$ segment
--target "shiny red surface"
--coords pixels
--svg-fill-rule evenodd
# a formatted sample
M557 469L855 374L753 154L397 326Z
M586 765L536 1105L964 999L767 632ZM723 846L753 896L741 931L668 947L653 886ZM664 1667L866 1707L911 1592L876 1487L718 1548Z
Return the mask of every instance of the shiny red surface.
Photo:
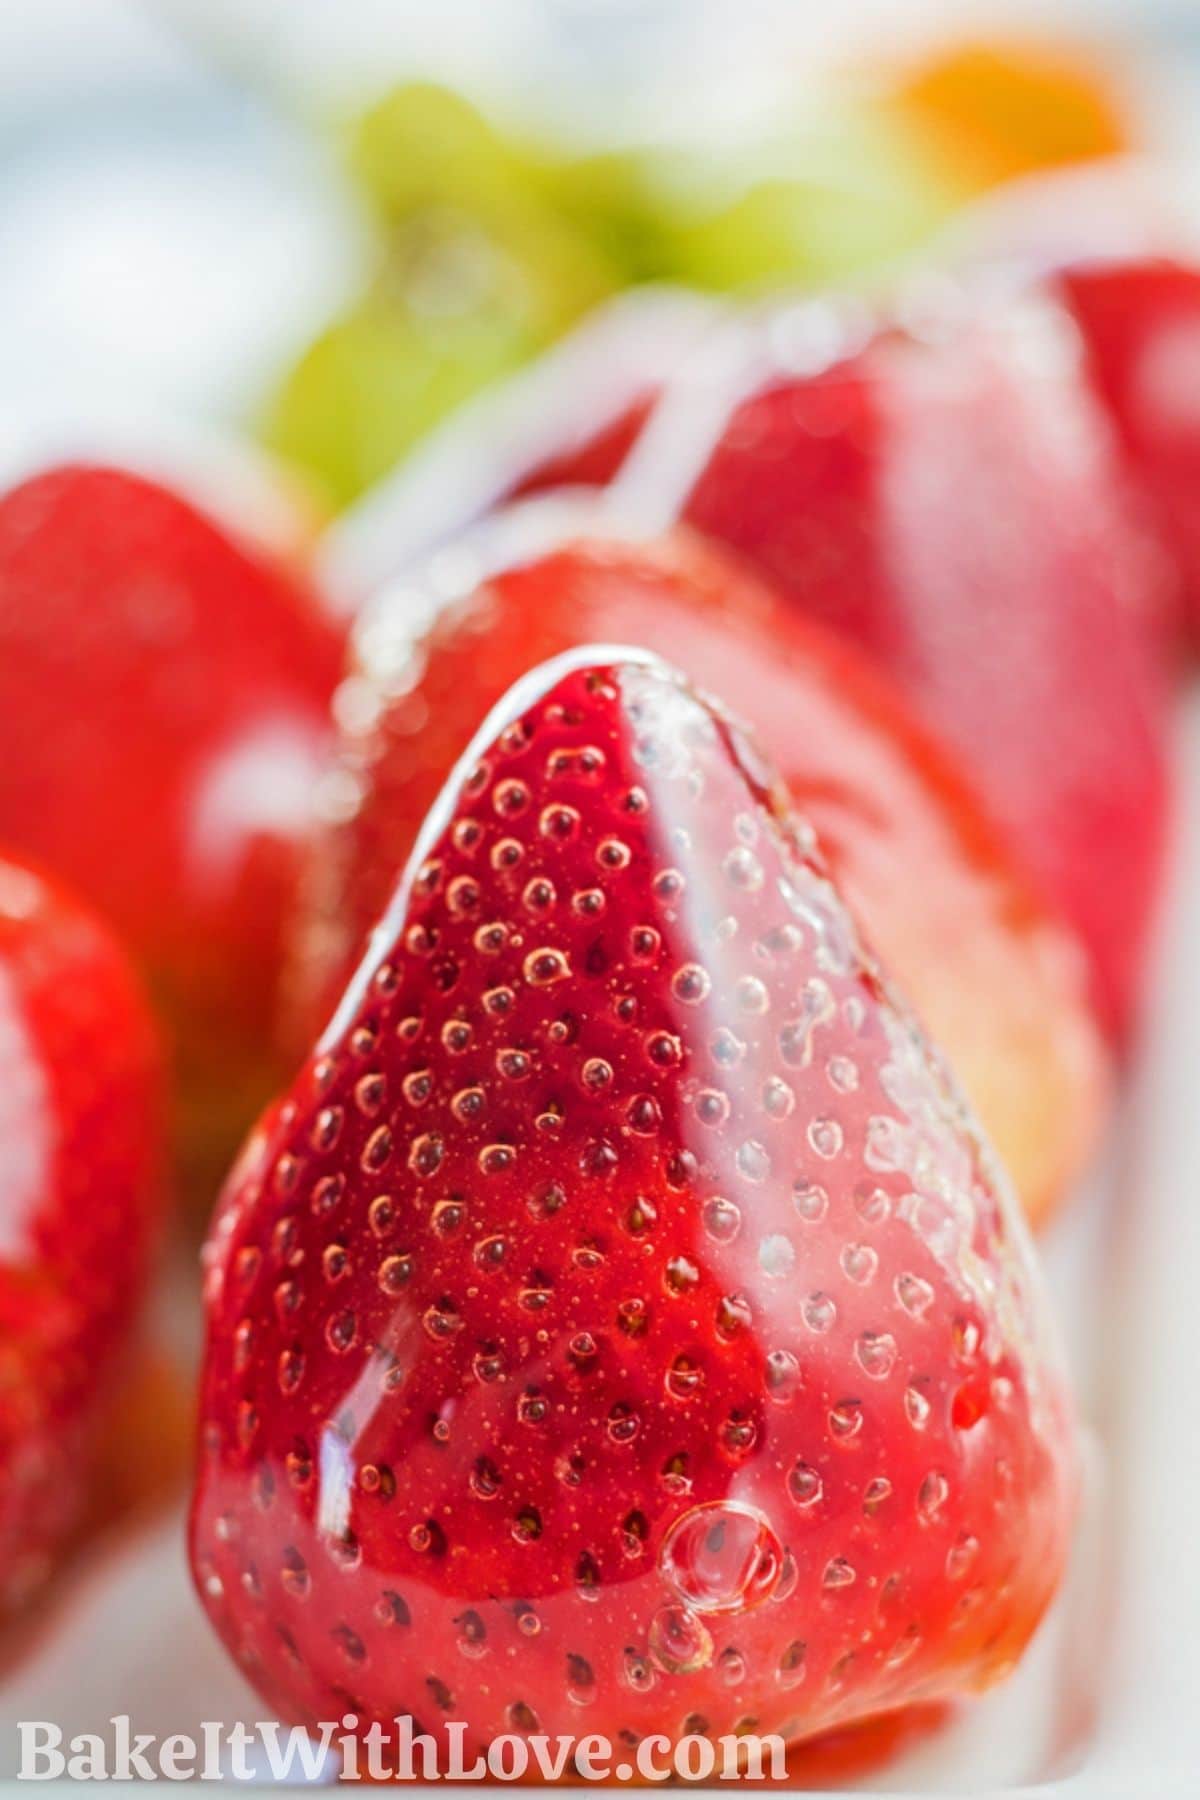
M297 1040L309 1041L324 1022L443 782L492 704L533 664L585 642L638 644L666 656L749 721L783 773L794 803L810 821L868 935L900 980L965 1085L1034 1217L1046 1211L1081 1164L1103 1106L1105 1058L1088 1015L1083 970L947 758L866 663L720 555L684 535L652 547L572 539L568 528L558 548L494 573L477 591L446 606L427 633L416 636L403 594L388 615L389 626L364 635L354 673L371 700L363 724L343 730L339 757L360 795L355 807L317 840L309 863L305 927L295 951Z
M525 473L503 494L502 498L516 498L562 486L603 487L616 475L636 441L651 409L654 396L648 395L632 402L618 417L568 449L548 456L531 471Z
M679 462L686 520L742 553L802 608L870 652L906 692L918 715L952 747L1047 895L1077 927L1091 957L1098 1012L1114 1035L1123 1036L1133 1017L1161 871L1167 811L1160 677L1146 639L1160 603L1161 568L1133 521L1091 399L1071 351L1069 329L1053 308L1024 305L918 339L895 331L815 375L760 375L734 400L709 452L687 431L658 440Z
M1015 1209L923 1038L891 991L759 753L659 664L594 662L586 651L533 675L493 718L436 812L335 1025L244 1151L227 1188L207 1253L208 1340L191 1552L200 1593L226 1643L271 1705L296 1718L466 1720L471 1748L508 1731L603 1732L624 1745L651 1731L762 1729L794 1740L888 1707L984 1684L1011 1665L1058 1583L1074 1504L1070 1414L1044 1343L1038 1282Z
M217 1158L224 1158L275 1076L270 1039L280 936L327 726L327 702L340 668L340 640L299 585L232 541L179 497L130 473L81 466L34 478L0 498L0 838L71 880L113 923L146 972L174 1034L186 1127Z
M139 986L113 939L89 912L26 867L2 856L0 876L0 1609L20 1603L50 1573L57 1550L90 1505L95 1437L110 1391L135 1332L162 1203L164 1098L157 1038Z
M1200 269L1164 260L1078 266L1061 272L1056 283L1082 333L1095 386L1108 408L1180 571L1189 631L1194 638L1200 631L1200 401Z

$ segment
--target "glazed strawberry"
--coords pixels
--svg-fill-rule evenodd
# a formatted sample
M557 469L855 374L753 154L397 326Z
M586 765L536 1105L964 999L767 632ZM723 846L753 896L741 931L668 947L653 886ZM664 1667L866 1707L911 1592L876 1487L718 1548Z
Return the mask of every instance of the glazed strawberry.
M1200 508L1196 500L1200 469L1200 269L1164 259L1084 265L1063 270L1055 282L1082 333L1091 373L1179 567L1190 632L1200 631Z
M139 987L118 946L91 913L22 864L0 857L0 1151L3 1254L0 1265L0 1611L12 1608L42 1582L67 1538L89 1508L95 1440L135 1331L162 1200L163 1095L157 1038Z
M307 592L255 554L245 551L176 494L120 470L77 466L37 476L0 498L0 837L68 879L114 923L146 972L173 1034L188 1143L208 1157L225 1156L277 1077L269 1047L280 934L326 732L327 702L340 668L340 640Z
M1044 1216L1086 1157L1103 1106L1106 1059L1087 1008L1085 971L1072 943L1047 915L944 754L866 664L720 555L687 537L636 547L594 535L603 523L597 510L541 503L498 517L455 556L464 582L430 622L417 575L371 613L359 634L341 742L342 771L357 798L314 843L309 869L307 918L293 960L304 997L297 1050L323 1025L437 793L485 713L530 664L587 642L637 643L677 660L688 676L750 718L784 776L794 802L813 823L846 897L952 1061L1034 1218ZM490 576L472 591L472 567Z
M207 1348L191 1555L200 1592L225 1643L272 1706L297 1719L464 1721L474 1749L507 1731L602 1732L617 1740L748 1722L794 1740L904 1702L982 1686L1012 1665L1055 1589L1074 1507L1070 1415L1044 1336L1037 1275L1017 1208L943 1069L859 937L801 819L743 733L648 656L583 649L533 671L493 713L433 810L366 959L294 1087L266 1116L231 1175L207 1251Z
M1162 864L1166 806L1160 673L1147 649L1145 626L1162 604L1159 561L1130 514L1105 431L1072 352L1072 333L1058 308L1032 300L936 321L923 337L894 328L830 356L828 311L800 308L747 321L721 364L720 385L690 379L663 403L621 479L632 501L643 491L675 492L682 517L743 554L806 611L867 649L904 688L923 720L948 740L1051 901L1075 924L1091 956L1097 1010L1116 1036L1127 1034L1134 1011Z

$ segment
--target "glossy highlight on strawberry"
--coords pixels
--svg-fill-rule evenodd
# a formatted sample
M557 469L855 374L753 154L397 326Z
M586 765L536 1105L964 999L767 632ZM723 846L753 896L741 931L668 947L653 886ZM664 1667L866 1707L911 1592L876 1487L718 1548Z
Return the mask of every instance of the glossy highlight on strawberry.
M487 711L531 665L588 642L635 643L673 660L689 678L749 719L784 779L793 803L812 824L839 885L876 950L897 975L927 1028L945 1051L1033 1219L1042 1220L1063 1197L1088 1155L1105 1105L1107 1058L1088 1006L1085 968L1071 938L1046 909L946 753L871 666L720 552L685 532L649 543L615 537L600 505L547 499L499 513L454 547L455 589L416 568L368 610L356 635L340 715L338 782L350 795L312 843L288 985L298 1056L326 1022L438 792Z
M1073 1510L1072 1428L1020 1214L943 1068L859 937L802 821L744 733L651 657L590 647L535 670L494 710L432 811L367 957L293 1089L267 1113L231 1175L206 1253L207 1344L191 1557L200 1594L226 1644L269 1703L291 1718L465 1720L475 1749L506 1731L601 1731L626 1744L651 1731L762 1729L796 1740L904 1702L984 1685L1012 1665L1057 1586Z
M0 864L0 1613L16 1607L41 1586L91 1502L98 1434L136 1334L164 1199L164 1098L160 1046L141 990L120 949L95 917L38 873L4 855Z
M326 588L351 612L393 577L508 501L557 488L604 488L616 474L632 448L662 387L704 343L721 315L717 302L692 290L651 284L630 289L593 311L563 339L523 369L458 410L388 476L335 523L320 550L319 563Z

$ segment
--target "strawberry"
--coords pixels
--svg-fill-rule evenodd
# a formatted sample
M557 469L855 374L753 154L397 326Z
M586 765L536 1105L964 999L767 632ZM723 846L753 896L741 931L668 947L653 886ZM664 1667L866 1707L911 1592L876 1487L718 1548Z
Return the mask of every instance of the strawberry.
M463 583L429 624L410 583L370 615L358 635L341 744L343 775L358 798L312 846L305 918L293 964L304 997L295 1042L310 1042L345 981L438 792L481 718L530 664L587 642L635 642L677 660L687 675L756 721L762 740L782 771L795 804L811 819L840 884L881 954L899 972L928 1027L950 1056L1033 1216L1045 1214L1085 1157L1102 1110L1106 1058L1088 1009L1080 958L1038 901L944 754L867 665L720 555L687 537L639 547L578 534L603 524L597 510L539 503L498 518L480 532L477 554L462 549ZM491 579L471 590L481 556Z
M88 911L26 866L3 857L0 861L0 1123L4 1248L0 1280L0 1609L10 1610L39 1586L89 1505L97 1435L135 1329L162 1202L162 1084L158 1041L141 990L116 943Z
M117 928L145 971L174 1038L186 1141L206 1159L225 1157L278 1076L268 1052L280 936L326 732L327 702L340 670L341 640L305 590L257 555L242 549L180 497L140 477L112 468L64 467L29 480L0 498L0 837L71 881Z
M1200 269L1173 260L1151 259L1079 265L1060 270L1054 284L1081 331L1095 388L1107 407L1179 570L1188 627L1193 639L1200 635L1200 509L1196 501L1200 464Z
M796 1740L881 1710L987 1684L1012 1666L1059 1582L1074 1504L1071 1413L1045 1337L1038 1277L1016 1205L939 1061L861 940L803 821L742 731L651 656L583 647L533 671L495 708L433 809L363 964L290 1092L270 1109L231 1174L206 1253L207 1344L190 1552L201 1597L229 1649L271 1705L295 1719L465 1721L469 1751L508 1731L605 1732L619 1747L649 1732L761 1730Z
M1163 684L1143 636L1161 602L1159 562L1135 523L1096 408L1071 352L1071 333L1056 308L1032 301L934 321L922 336L893 327L828 357L826 315L815 338L803 308L744 324L740 375L731 376L727 357L718 389L690 380L664 400L621 480L632 496L649 489L677 494L681 517L739 551L805 610L866 648L906 690L920 716L950 743L1046 895L1078 929L1090 956L1097 1013L1118 1040L1131 1030L1162 866L1167 798L1162 736Z

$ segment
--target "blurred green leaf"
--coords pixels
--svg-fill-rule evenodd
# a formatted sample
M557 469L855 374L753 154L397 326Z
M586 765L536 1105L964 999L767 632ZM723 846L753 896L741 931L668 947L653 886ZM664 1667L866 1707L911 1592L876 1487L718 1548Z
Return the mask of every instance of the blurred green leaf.
M589 238L540 198L527 167L472 107L442 90L421 86L399 90L363 120L351 138L350 161L380 219L378 269L368 293L319 337L286 379L269 410L265 430L270 445L317 476L334 504L344 504L385 473L449 410L544 347L620 283L617 273Z

